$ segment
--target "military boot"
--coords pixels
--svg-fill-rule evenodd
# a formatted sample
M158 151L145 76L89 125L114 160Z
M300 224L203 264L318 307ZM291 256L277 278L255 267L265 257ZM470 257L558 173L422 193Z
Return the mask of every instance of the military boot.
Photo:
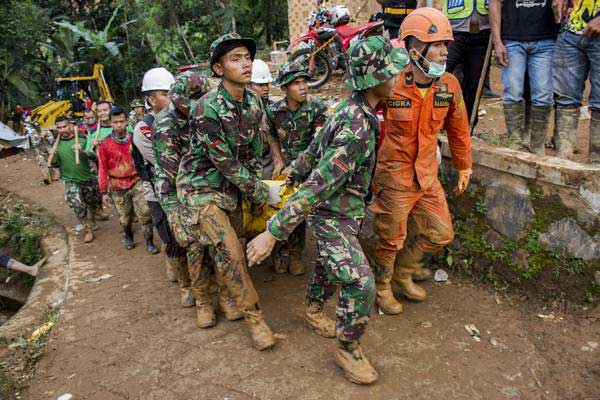
M134 245L133 233L131 225L129 225L123 227L123 239L126 250L130 250L134 248L135 244Z
M289 260L289 273L294 276L298 276L304 274L305 272L305 267L303 262L302 259L301 253L294 251L290 253Z
M338 366L343 369L347 379L356 384L370 384L375 382L379 378L377 373L366 357L358 341L348 342L338 341L335 352L335 361Z
M336 337L335 326L335 321L330 318L326 316L323 310L323 304L318 302L310 302L307 307L305 312L307 321L317 334L323 337L328 338L332 338Z
M210 291L211 283L209 279L208 279L195 283L192 287L192 291L195 302L197 314L197 323L200 328L204 329L216 325L217 321L212 302L212 298ZM184 286L180 289L183 290Z
M244 319L247 325L255 348L260 351L268 349L275 345L275 338L271 330L264 319L261 310L254 308L253 310L244 310Z
M574 144L578 127L579 113L578 108L569 108L557 107L555 115L555 133L556 157L567 159L572 158L574 150Z
M153 242L153 227L151 224L147 224L143 226L143 231L144 237L146 244L146 249L149 254L153 255L159 253L160 251L155 245Z
M86 224L84 230L85 233L84 240L85 243L89 243L93 241L94 239L93 229L91 225L90 224Z
M528 132L525 128L525 102L516 102L518 103L504 104L504 112L507 131L512 142L511 148L519 150L523 150L528 146L529 142Z
M600 163L600 110L592 110L592 117L590 123L590 133L589 146L590 162L596 164Z
M229 290L226 288L220 288L218 295L218 303L220 308L223 312L227 320L231 321L235 321L240 319L244 316L241 310L238 306L235 300L231 295Z
M423 281L431 279L433 275L432 271L428 268L421 267L412 273L412 277L413 281Z
M275 250L273 254L272 260L274 269L277 274L285 274L288 270L290 260L288 251L286 247L281 244L277 244Z
M189 307L193 307L196 303L190 287L180 287L180 302L181 306L187 308Z
M394 297L391 287L390 283L376 283L376 299L380 310L384 313L388 315L394 315L399 314L403 312L403 308L402 304L397 301Z
M531 106L530 139L531 137L530 148L531 152L540 155L545 155L545 145L552 106Z
M109 219L109 218L108 214L105 213L101 207L96 209L95 214L96 219L98 219L102 221L105 221Z
M404 273L394 274L393 282L397 284L400 289L407 298L415 301L420 302L424 301L427 297L427 292L423 288L419 286L414 283L411 274Z

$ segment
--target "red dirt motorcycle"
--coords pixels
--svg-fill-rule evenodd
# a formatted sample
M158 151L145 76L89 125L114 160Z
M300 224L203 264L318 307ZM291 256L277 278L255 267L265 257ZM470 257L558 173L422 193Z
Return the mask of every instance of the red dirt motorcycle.
M309 29L296 37L288 47L289 59L303 64L311 75L308 84L309 88L317 88L328 82L333 71L339 70L343 73L348 70L348 63L347 50L354 43L363 37L382 34L383 21L375 21L353 26L348 25L350 18L348 10L345 6L336 6L329 9L321 7L317 1L319 7L311 13L308 22Z

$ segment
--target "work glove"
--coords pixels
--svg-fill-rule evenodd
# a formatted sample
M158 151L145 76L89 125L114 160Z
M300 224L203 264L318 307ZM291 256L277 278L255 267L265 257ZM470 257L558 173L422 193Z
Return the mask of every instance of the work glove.
M454 191L455 194L458 195L462 194L466 189L468 186L471 174L472 174L472 169L467 169L463 170L459 170L458 173L459 176L457 185Z

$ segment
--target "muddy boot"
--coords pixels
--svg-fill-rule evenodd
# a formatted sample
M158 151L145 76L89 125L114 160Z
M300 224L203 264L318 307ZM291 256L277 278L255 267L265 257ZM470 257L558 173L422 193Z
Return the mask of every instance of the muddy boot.
M227 288L223 288L219 291L218 298L218 303L220 308L223 312L227 320L231 321L235 321L240 319L244 316L242 312L235 301L230 294L229 290Z
M86 224L84 231L85 232L84 241L85 243L89 243L93 241L94 239L93 229L91 225L90 224Z
M305 267L300 253L293 252L290 254L289 261L289 273L294 276L298 276L304 274L305 272Z
M268 349L275 345L275 339L273 334L263 317L261 310L257 309L249 310L244 311L244 319L247 325L255 348L260 351Z
M380 310L384 313L388 315L394 315L402 313L403 309L402 304L397 301L394 297L391 287L390 283L377 283L376 300Z
M109 215L104 212L101 208L95 210L95 218L102 221L105 221L109 219Z
M204 329L209 328L215 326L217 321L216 319L216 315L212 306L210 303L200 302L196 298L196 304L197 324L199 328Z
M160 251L155 245L153 242L153 228L151 224L148 224L143 226L143 231L144 237L146 244L146 249L149 254L153 255L159 253Z
M178 275L176 263L178 263L180 259L172 257L167 257L166 262L166 276L168 281L171 282L177 282L178 280Z
M335 321L330 318L326 316L323 310L323 304L318 302L310 302L305 311L306 319L309 324L317 334L323 337L328 338L332 338L336 337L335 326Z
M412 273L412 277L413 281L423 281L431 279L433 276L433 274L431 270L427 268L419 268L414 272Z
M574 144L578 127L579 113L578 108L567 108L557 107L555 115L555 133L556 157L567 159L572 158L574 150Z
M377 373L366 357L360 345L357 341L353 342L347 342L339 341L335 351L335 361L338 366L343 369L347 379L356 384L370 384L375 382L379 378Z
M525 102L518 102L516 103L504 104L504 112L507 131L511 140L514 143L510 147L517 150L525 150L529 143L529 135L525 128Z
M402 273L394 276L393 280L399 287L405 296L409 299L415 301L420 302L424 301L427 297L427 293L424 289L417 285L413 282L411 274Z
M531 124L530 135L531 141L530 146L531 152L540 155L545 155L545 145L552 106L531 106Z
M126 249L129 250L133 249L135 245L134 243L132 227L130 225L128 226L124 226L123 229L123 238L124 244Z
M590 162L594 164L600 164L600 110L592 110L592 117L590 123L590 133L589 148Z
M193 307L196 303L190 287L181 287L180 290L180 302L181 306L186 308L191 307Z

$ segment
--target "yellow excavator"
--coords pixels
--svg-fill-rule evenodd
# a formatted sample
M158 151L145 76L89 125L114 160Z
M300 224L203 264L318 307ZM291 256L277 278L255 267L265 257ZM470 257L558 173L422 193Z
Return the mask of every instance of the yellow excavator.
M92 76L60 77L55 79L57 87L55 92L52 98L44 104L37 107L32 111L32 123L38 123L44 129L50 129L54 127L55 121L60 115L73 114L77 117L82 117L85 109L85 98L89 96L94 101L104 100L113 103L113 98L103 73L104 66L100 64L94 64Z

